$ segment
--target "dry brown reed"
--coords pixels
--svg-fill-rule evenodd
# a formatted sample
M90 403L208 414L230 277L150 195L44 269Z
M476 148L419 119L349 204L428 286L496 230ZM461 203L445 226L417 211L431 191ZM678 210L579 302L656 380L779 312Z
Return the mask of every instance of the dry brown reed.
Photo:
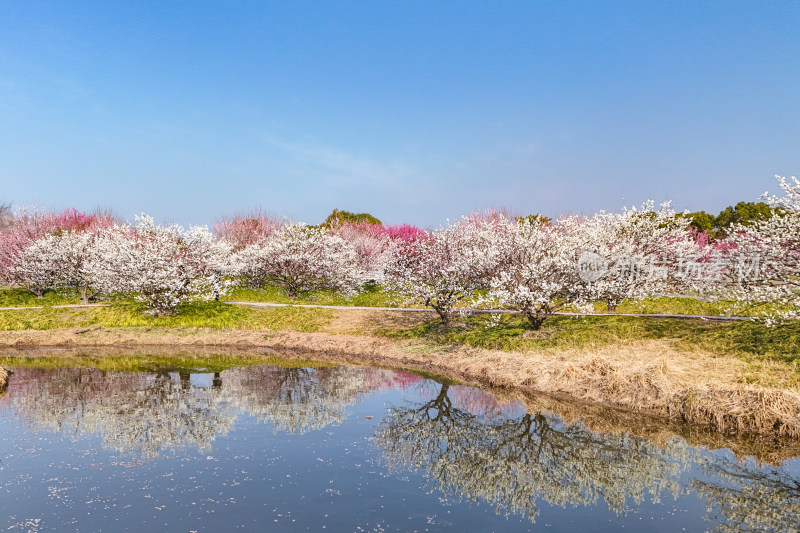
M437 373L468 382L578 400L712 427L719 433L753 433L800 438L800 391L780 379L787 369L780 365L762 365L760 382L770 386L749 384L754 370L738 358L702 352L681 352L671 342L648 340L592 349L526 353L429 344L418 340L392 340L382 337L336 333L305 333L288 331L188 328L105 328L80 334L68 329L41 331L12 331L0 333L0 347L26 349L35 346L179 346L184 347L223 346L241 348L256 347L357 363L379 364ZM354 322L345 329L355 333L359 328Z

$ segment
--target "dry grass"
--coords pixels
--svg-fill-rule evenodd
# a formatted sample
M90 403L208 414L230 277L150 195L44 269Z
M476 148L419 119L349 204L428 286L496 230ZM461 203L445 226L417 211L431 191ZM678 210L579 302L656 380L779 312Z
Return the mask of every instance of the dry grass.
M8 380L8 374L7 370L2 367L0 367L0 390L4 390L6 388Z
M63 328L44 331L29 330L0 332L0 347L61 346L226 346L242 348L257 347L349 362L385 365L441 374L459 380L583 401L710 426L721 434L750 432L776 436L800 437L800 390L795 370L781 361L761 361L757 367L735 356L715 354L701 349L685 350L678 343L663 339L647 339L566 349L554 347L523 351L501 350L429 342L423 339L391 338L370 334L385 328L416 327L430 318L425 315L366 311L336 312L317 332L283 331L261 329L148 327L104 328L86 331L75 328Z

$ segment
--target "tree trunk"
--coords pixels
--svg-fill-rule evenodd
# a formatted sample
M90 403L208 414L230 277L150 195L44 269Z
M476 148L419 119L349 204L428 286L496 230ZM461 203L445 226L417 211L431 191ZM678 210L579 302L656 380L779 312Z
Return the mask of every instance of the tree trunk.
M184 371L179 371L179 376L182 390L187 390L191 389L191 373Z
M450 318L448 310L440 307L434 307L434 309L440 317L442 322L445 326L449 326L449 320Z
M617 303L613 301L608 300L607 303L607 311L610 313L616 313L617 311Z
M543 314L533 313L526 313L526 316L531 324L534 330L539 330L543 324L547 316Z
M84 285L79 287L80 296L81 300L81 304L89 304L88 287Z

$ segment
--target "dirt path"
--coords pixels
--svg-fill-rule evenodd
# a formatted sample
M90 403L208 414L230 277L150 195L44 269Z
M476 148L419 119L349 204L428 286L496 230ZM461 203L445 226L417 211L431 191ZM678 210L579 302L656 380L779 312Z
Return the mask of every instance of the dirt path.
M430 308L369 307L361 306L338 306L311 304L296 304L261 302L226 301L222 303L234 305L257 307L289 307L312 308L352 311L392 311L408 313L434 313ZM612 317L666 318L679 319L692 319L722 321L747 321L755 317L743 316L702 315L672 314L601 313L554 312L553 316L567 316L582 317L586 316L599 317L607 316ZM503 309L470 309L461 310L468 314L518 314L518 311ZM70 304L68 305L56 305L48 307L57 309L105 307L110 304ZM44 309L44 306L18 306L16 307L0 307L0 311L5 311L39 309Z

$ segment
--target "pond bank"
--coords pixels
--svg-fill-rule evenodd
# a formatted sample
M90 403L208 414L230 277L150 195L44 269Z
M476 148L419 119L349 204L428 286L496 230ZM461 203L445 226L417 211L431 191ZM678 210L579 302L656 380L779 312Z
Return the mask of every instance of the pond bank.
M711 424L722 432L751 432L769 435L800 437L800 393L794 385L780 385L786 365L764 363L759 370L774 386L752 385L751 369L740 359L698 351L685 354L664 340L641 340L624 344L590 348L525 352L493 350L457 345L434 344L421 341L342 333L235 329L144 327L119 328L63 328L44 331L28 330L0 332L0 346L7 352L47 346L73 347L86 346L223 346L288 352L344 362L386 365L440 374L468 382L569 398L701 424Z

